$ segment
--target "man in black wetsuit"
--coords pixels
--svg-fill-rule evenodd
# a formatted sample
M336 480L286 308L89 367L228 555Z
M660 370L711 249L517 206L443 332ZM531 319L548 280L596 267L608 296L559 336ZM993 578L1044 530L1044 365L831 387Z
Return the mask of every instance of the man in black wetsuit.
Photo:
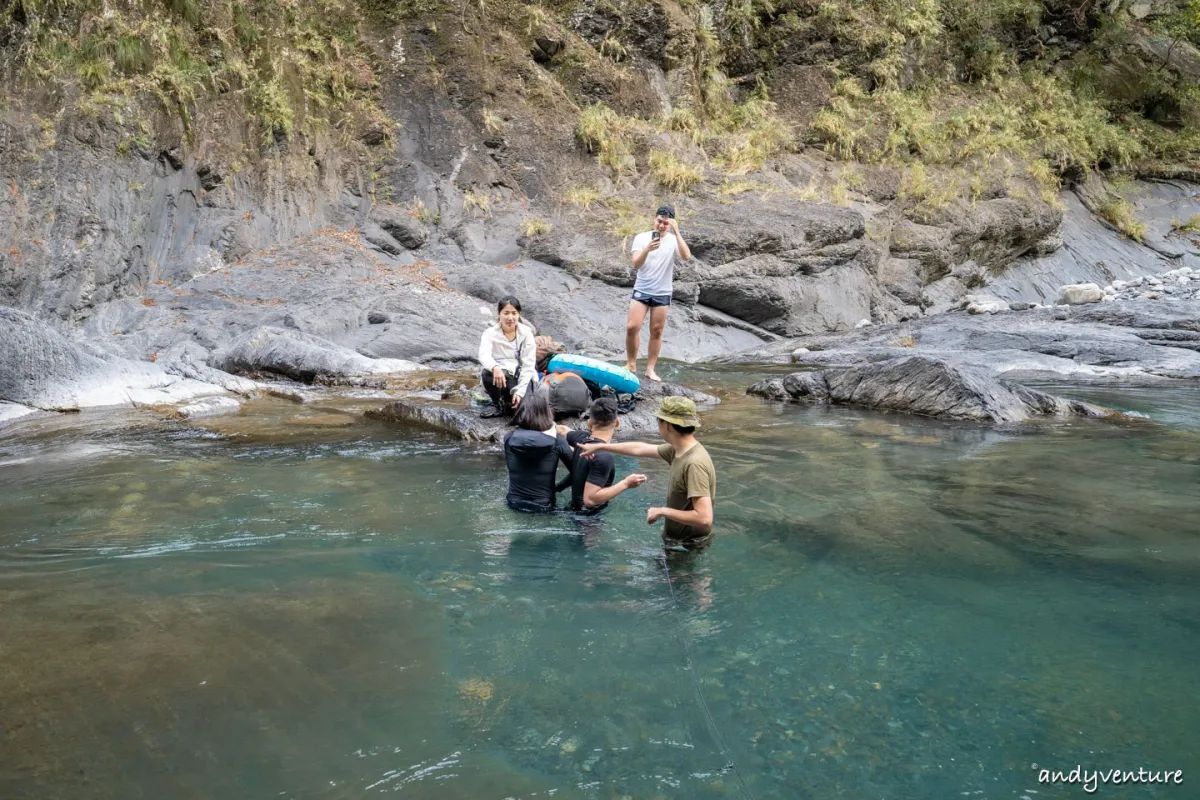
M576 512L589 515L598 513L604 509L608 502L627 489L639 486L647 479L643 474L630 474L614 485L615 467L613 456L606 452L598 452L594 459L588 460L579 456L578 445L588 443L610 442L620 424L616 399L609 397L601 397L593 402L587 412L589 431L571 431L564 426L558 426L558 433L566 438L573 451L572 465L568 477L558 484L557 491L570 487L572 492L571 509Z

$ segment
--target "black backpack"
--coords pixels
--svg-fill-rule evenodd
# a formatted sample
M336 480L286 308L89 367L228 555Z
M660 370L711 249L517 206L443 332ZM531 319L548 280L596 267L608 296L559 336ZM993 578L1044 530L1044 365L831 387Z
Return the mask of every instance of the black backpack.
M552 373L546 377L545 381L547 385L549 403L556 418L567 416L577 416L583 413L589 406L592 398L591 393L583 378L573 373Z

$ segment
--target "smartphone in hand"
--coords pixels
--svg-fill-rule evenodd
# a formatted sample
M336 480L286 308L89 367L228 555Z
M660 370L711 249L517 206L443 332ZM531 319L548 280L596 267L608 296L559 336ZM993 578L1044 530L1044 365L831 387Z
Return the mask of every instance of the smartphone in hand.
M660 232L656 231L652 231L652 241L660 239L661 235Z

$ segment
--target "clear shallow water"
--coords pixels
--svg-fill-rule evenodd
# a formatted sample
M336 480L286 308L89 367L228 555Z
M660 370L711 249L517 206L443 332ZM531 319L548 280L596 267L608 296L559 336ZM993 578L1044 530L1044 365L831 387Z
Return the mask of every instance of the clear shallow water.
M718 542L700 557L663 568L643 510L665 492L665 467L642 463L651 481L619 499L600 523L513 514L502 503L505 479L500 453L281 404L206 431L92 427L0 442L0 798L96 797L473 798L820 798L1079 797L1082 788L1039 785L1031 766L1184 769L1182 787L1103 787L1106 797L1190 797L1200 774L1200 538L1200 427L1195 392L1154 397L1133 393L1125 404L1166 424L1079 423L1019 434L849 411L773 406L738 398L708 415L704 438L718 466ZM741 373L692 371L688 377L722 387L745 385Z

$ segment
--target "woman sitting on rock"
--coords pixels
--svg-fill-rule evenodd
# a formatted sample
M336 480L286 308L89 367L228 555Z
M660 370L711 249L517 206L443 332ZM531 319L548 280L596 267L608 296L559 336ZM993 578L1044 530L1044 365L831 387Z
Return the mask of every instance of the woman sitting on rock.
M535 333L534 328L521 320L521 304L515 297L505 296L498 302L498 321L486 329L481 340L479 357L482 367L481 377L483 386L493 404L480 417L488 418L511 414L513 409L519 407L529 388L536 379L536 356Z
M553 511L555 507L557 466L560 462L570 470L572 458L572 449L563 436L558 435L549 402L544 393L532 392L521 404L516 416L517 429L510 432L504 439L504 452L509 475L509 486L506 500L510 508L519 511L541 513Z

